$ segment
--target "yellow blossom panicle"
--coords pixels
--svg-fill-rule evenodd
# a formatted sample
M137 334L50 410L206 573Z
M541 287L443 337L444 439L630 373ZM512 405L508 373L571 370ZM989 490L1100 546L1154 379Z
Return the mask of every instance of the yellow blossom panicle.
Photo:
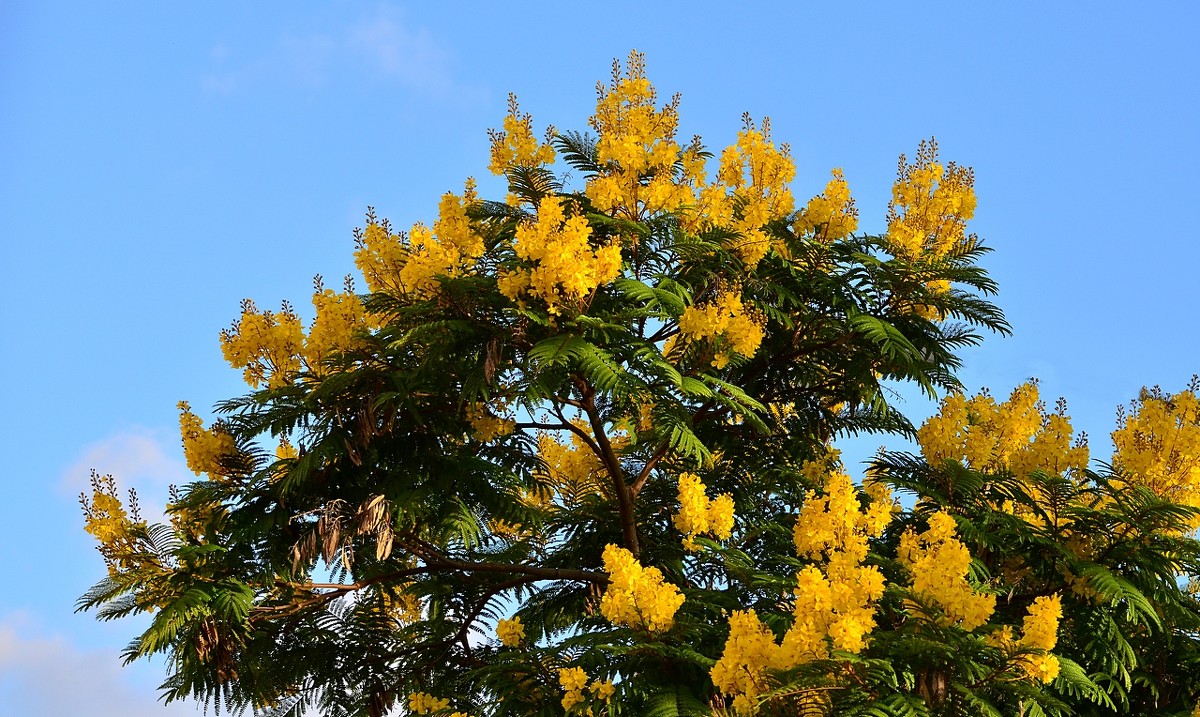
M411 713L418 715L424 715L433 713L440 710L448 709L449 705L449 700L445 698L436 698L427 693L421 692L415 692L408 695L408 708Z
M559 314L565 305L575 311L583 311L597 287L615 280L622 268L621 248L618 243L611 243L593 248L591 244L592 230L586 218L579 214L566 215L566 205L563 198L548 196L539 201L536 221L522 223L517 229L514 248L520 261L532 266L501 271L498 282L500 292L508 298L523 304L526 298L537 298L544 302L551 314Z
M569 711L575 706L582 703L584 699L583 693L587 686L587 676L584 670L578 666L568 668L560 668L558 672L560 685L565 692L562 702L563 709Z
M765 319L757 310L743 302L739 287L722 287L715 299L705 303L687 307L679 319L679 338L685 341L711 341L714 356L710 364L719 369L724 368L735 354L751 358L757 351L764 337ZM675 344L664 348L665 353L670 353Z
M198 475L206 473L214 479L223 477L227 471L222 467L222 461L237 452L236 445L231 435L221 429L219 424L210 429L205 429L200 418L190 411L190 405L185 401L180 401L177 406L180 412L180 427L185 459L188 468Z
M714 685L723 693L734 696L733 707L738 715L752 715L757 712L759 695L768 690L766 670L782 668L781 650L769 628L762 624L754 609L743 611L735 611L729 616L730 634L726 641L721 657L709 672Z
M416 223L408 234L394 233L386 221L380 223L369 211L366 229L356 233L355 264L366 279L368 290L421 300L435 297L440 289L439 275L452 278L470 274L486 249L483 239L474 228L467 214L469 208L478 202L474 181L468 178L462 196L448 192L441 197L438 218L432 228Z
M737 143L728 147L722 152L716 183L701 190L696 210L702 218L701 225L728 226L738 233L731 241L731 249L752 269L771 248L771 240L762 229L769 222L789 216L795 210L795 202L789 186L795 175L796 170L787 144L776 147L771 138L769 118L763 120L761 129L757 128L748 114L743 117L745 127L739 133Z
M730 618L730 634L722 656L710 674L716 685L726 694L733 695L735 712L749 716L757 711L757 697L766 689L765 670L786 669L817 660L829 659L832 649L855 653L865 650L867 636L877 626L874 617L875 603L884 595L885 579L877 566L864 566L870 537L880 535L890 521L893 506L890 492L882 484L870 484L867 493L871 500L864 513L856 487L838 465L838 453L831 450L828 454L801 467L802 476L824 482L824 497L808 493L793 533L799 556L820 562L803 568L797 575L793 609L793 622L779 645L753 611L734 613Z
M798 236L810 235L818 241L826 243L851 235L858 228L858 212L841 169L832 170L833 179L828 182L823 193L812 198L805 207L799 211L793 226L794 230Z
M280 312L259 311L252 300L243 300L241 318L229 329L222 330L220 337L223 356L233 368L242 368L245 381L255 389L263 384L272 389L290 384L301 369L304 341L304 332L300 319L285 301Z
M881 483L871 483L867 495L873 499L865 512L861 510L859 494L850 477L841 468L828 460L809 461L802 468L802 473L824 472L823 483L824 496L820 497L813 491L808 492L793 530L793 536L798 555L814 560L829 559L836 553L842 553L859 563L867 557L869 538L880 535L890 520L893 507L890 492Z
M1111 434L1115 450L1111 462L1118 475L1113 485L1146 488L1161 497L1182 505L1200 508L1200 404L1195 386L1171 396L1157 390L1144 390L1128 412L1121 408L1118 413L1118 428ZM1186 533L1200 528L1200 518L1194 518L1186 525Z
M114 478L110 475L101 476L93 470L91 476L92 494L90 500L86 493L80 493L80 502L85 516L85 530L97 540L98 548L111 574L134 567L135 563L130 557L137 552L138 539L135 533L147 526L139 517L136 492L131 489L129 495L130 512L118 496Z
M589 122L598 134L596 152L601 171L587 181L586 195L598 210L635 221L663 212L674 212L695 202L695 186L703 180L703 161L698 143L682 150L675 139L678 123L678 96L661 109L657 108L655 90L645 76L645 56L635 51L630 54L623 74L619 63L614 62L612 83L608 86L599 83L596 112ZM682 175L677 177L675 168L677 161L683 166Z
M276 463L272 468L271 477L271 481L278 481L283 479L291 465L299 456L298 452L294 446L289 441L286 436L280 436L278 444L275 451Z
M576 505L588 495L607 495L611 489L607 470L599 457L588 446L579 434L571 432L569 444L560 443L549 432L538 435L538 453L544 466L537 473L554 491L561 502L567 506ZM628 444L628 439L620 434L615 434L609 438L615 450L620 451ZM590 435L590 427L584 421L576 421L575 425Z
M377 221L373 208L368 208L366 229L356 229L354 259L356 266L364 278L369 292L384 292L398 297L407 293L400 280L400 274L407 262L409 256L407 237L401 233L393 232L390 224L386 219Z
M473 430L473 437L480 442L489 443L501 437L511 434L515 427L515 420L494 415L489 406L478 404L472 404L467 407L466 412L467 419ZM502 412L508 407L505 401L498 401L496 407Z
M1057 634L1059 622L1062 616L1061 600L1058 595L1037 597L1030 607L1022 627L1022 637L1020 643L1023 647L1032 648L1048 652L1057 645ZM1021 665L1028 677L1048 683L1058 676L1060 668L1059 660L1053 654L1036 654L1022 656Z
M534 135L532 127L532 117L528 113L521 114L516 95L511 92L508 97L508 113L503 122L503 131L492 130L488 131L491 147L491 159L489 170L496 175L503 175L512 167L536 167L551 164L555 161L555 152L552 146L540 143ZM549 129L547 135L553 134L553 128Z
M520 617L514 617L509 619L502 619L498 621L496 629L498 638L504 646L511 647L517 647L525 638L525 630Z
M898 552L898 559L912 574L911 590L917 595L940 608L944 615L937 621L944 626L958 624L968 632L986 623L994 612L997 597L976 591L967 581L971 558L967 547L958 539L955 521L950 514L943 511L929 517L927 530L919 535L908 529L901 537Z
M609 584L601 599L601 612L612 623L626 626L643 628L651 632L664 632L672 627L674 614L684 601L684 596L676 586L665 582L660 571L653 567L643 567L628 550L609 543L603 553L604 570L609 574Z
M872 484L867 494L872 500L864 511L861 506L860 495L849 477L837 464L836 452L802 467L802 473L824 472L824 498L810 492L806 497L793 533L798 555L821 563L806 567L797 574L793 623L782 643L784 663L790 665L826 658L830 647L856 653L865 648L867 635L875 628L874 604L883 595L884 577L877 567L862 565L868 554L868 538L880 535L890 520L893 507L890 491L880 484Z
M595 698L606 702L610 702L616 690L615 686L611 680L594 680L588 688Z
M904 154L900 157L897 181L893 185L893 197L889 205L887 238L895 256L908 260L923 258L938 259L975 242L975 236L965 236L965 224L973 217L976 206L973 169L951 163L944 165L938 161L938 149L936 140L920 143L915 163L909 165Z
M1056 413L1048 413L1040 400L1036 383L1030 382L1018 386L1007 401L999 404L988 394L982 393L969 399L960 393L949 394L942 402L939 413L926 421L917 432L917 439L926 460L933 466L940 466L947 460L956 460L978 471L1009 471L1021 477L1038 470L1055 475L1064 474L1081 475L1088 465L1089 452L1085 441L1073 439L1071 423L1064 403L1060 401Z
M323 364L330 356L350 351L365 345L360 335L370 328L367 313L362 301L352 290L352 282L347 277L347 291L339 293L323 287L318 276L312 301L316 314L304 342L304 361L311 371L318 374L324 373Z
M407 259L399 274L399 283L406 293L418 299L435 297L440 289L439 275L452 278L469 274L476 261L486 251L483 239L473 228L467 215L467 209L477 201L473 180L469 180L462 197L449 193L444 194L439 205L439 217L431 229L418 222L409 231Z
M732 496L728 494L722 494L711 500L706 496L706 487L697 475L690 473L682 473L679 478L678 497L681 508L673 517L674 524L684 535L683 546L690 551L699 550L699 546L693 541L696 535L708 533L720 540L727 540L731 535L734 522L734 506Z
M421 599L407 589L411 583L397 585L377 586L378 601L373 609L377 612L403 625L410 625L423 618L423 605Z

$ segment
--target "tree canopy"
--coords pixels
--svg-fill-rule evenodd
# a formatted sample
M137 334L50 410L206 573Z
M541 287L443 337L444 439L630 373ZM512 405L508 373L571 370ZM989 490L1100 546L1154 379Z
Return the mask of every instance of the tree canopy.
M459 717L750 715L1189 715L1200 698L1200 409L1194 384L1178 393L1148 389L1119 415L1111 460L1094 461L1061 402L1049 411L1032 381L1005 399L962 392L960 351L1010 327L990 298L998 289L980 264L986 246L966 229L976 204L972 169L942 160L932 139L900 161L883 235L859 233L856 206L840 170L805 204L791 195L796 167L766 120L751 120L719 155L678 137L679 97L661 104L635 52L600 87L588 130L538 133L513 98L502 129L491 132L490 170L509 184L502 202L479 198L474 183L442 197L435 222L401 232L369 210L353 252L366 292L316 285L310 322L290 307L262 311L250 301L220 339L226 360L244 373L249 392L218 402L211 426L180 402L183 455L198 479L172 493L168 524L147 524L109 476L96 476L82 506L109 572L78 604L105 619L150 612L151 625L128 646L126 659L165 653L164 697L271 715L439 715ZM842 466L834 439L865 432L915 438L920 452L881 452L858 481ZM918 428L892 404L896 384L912 384L942 401L940 412Z

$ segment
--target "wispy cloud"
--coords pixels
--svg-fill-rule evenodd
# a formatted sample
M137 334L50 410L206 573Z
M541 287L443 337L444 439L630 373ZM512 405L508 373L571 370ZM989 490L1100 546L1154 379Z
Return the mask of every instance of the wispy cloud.
M105 651L83 649L61 634L46 632L27 614L11 613L0 617L0 717L24 717L30 715L87 715L91 717L169 717L201 714L201 708L194 703L176 703L165 705L158 701L153 689L134 684L129 669L122 668L117 655Z
M394 84L441 99L478 96L479 92L463 85L453 77L449 54L432 33L407 21L400 9L384 2L369 14L360 15L341 26L309 34L281 33L258 54L243 56L234 48L220 42L210 50L211 70L201 76L201 86L207 93L230 94L263 84L286 84L310 87L323 87L334 83L366 80Z
M165 436L163 432L140 427L131 427L113 434L97 442L84 447L80 455L63 473L60 480L60 488L64 493L72 495L89 490L88 479L93 468L100 474L113 474L122 490L133 487L139 494L143 518L151 522L161 522L170 484L182 484L196 479L183 462L177 438Z
M399 12L387 6L381 6L375 15L352 25L345 36L349 48L366 62L367 66L383 77L392 78L407 86L440 94L453 88L446 54L425 28L412 28L407 25Z

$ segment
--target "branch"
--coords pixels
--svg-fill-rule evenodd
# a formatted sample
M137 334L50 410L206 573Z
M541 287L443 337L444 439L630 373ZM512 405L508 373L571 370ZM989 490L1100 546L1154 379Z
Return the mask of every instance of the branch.
M647 481L653 469L662 458L666 455L669 450L669 441L664 441L655 452L647 461L639 474L630 488L631 496L636 497Z
M629 487L625 484L623 471L620 462L605 432L603 422L594 403L594 390L582 377L572 376L581 395L581 403L590 423L599 455L609 474L618 505L618 511L621 524L623 541L626 547L636 559L640 552L632 493Z

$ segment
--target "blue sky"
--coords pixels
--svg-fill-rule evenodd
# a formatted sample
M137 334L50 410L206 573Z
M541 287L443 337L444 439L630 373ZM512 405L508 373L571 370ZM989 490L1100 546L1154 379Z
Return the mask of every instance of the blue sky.
M793 189L800 200L821 191L832 167L844 167L867 231L881 231L898 155L933 134L945 157L976 167L979 208L972 228L996 251L987 260L1016 333L968 353L964 380L1003 395L1027 376L1039 376L1045 397L1067 396L1076 425L1092 435L1093 456L1106 458L1114 408L1149 383L1178 390L1200 366L1191 274L1200 256L1194 213L1200 188L1198 7L1191 3L762 3L735 10L727 3L488 3L440 8L431 3L92 3L25 0L0 4L0 369L6 380L0 423L7 502L0 538L7 590L0 590L0 715L194 715L196 707L155 704L156 665L118 669L117 653L137 629L132 623L102 624L71 612L75 598L104 572L82 528L76 498L93 467L137 488L151 511L164 502L168 483L187 481L177 437L175 403L184 398L200 409L242 390L240 375L223 364L216 338L246 296L270 307L285 298L305 309L315 273L335 286L351 268L352 234L369 204L401 226L433 218L438 196L474 174L484 192L503 193L487 172L487 128L500 125L511 90L540 127L583 128L612 60L635 48L647 53L650 77L664 97L682 92L682 135L700 134L716 150L733 141L742 112L771 116L776 139L791 143L799 172ZM906 405L919 420L931 407L915 399Z

